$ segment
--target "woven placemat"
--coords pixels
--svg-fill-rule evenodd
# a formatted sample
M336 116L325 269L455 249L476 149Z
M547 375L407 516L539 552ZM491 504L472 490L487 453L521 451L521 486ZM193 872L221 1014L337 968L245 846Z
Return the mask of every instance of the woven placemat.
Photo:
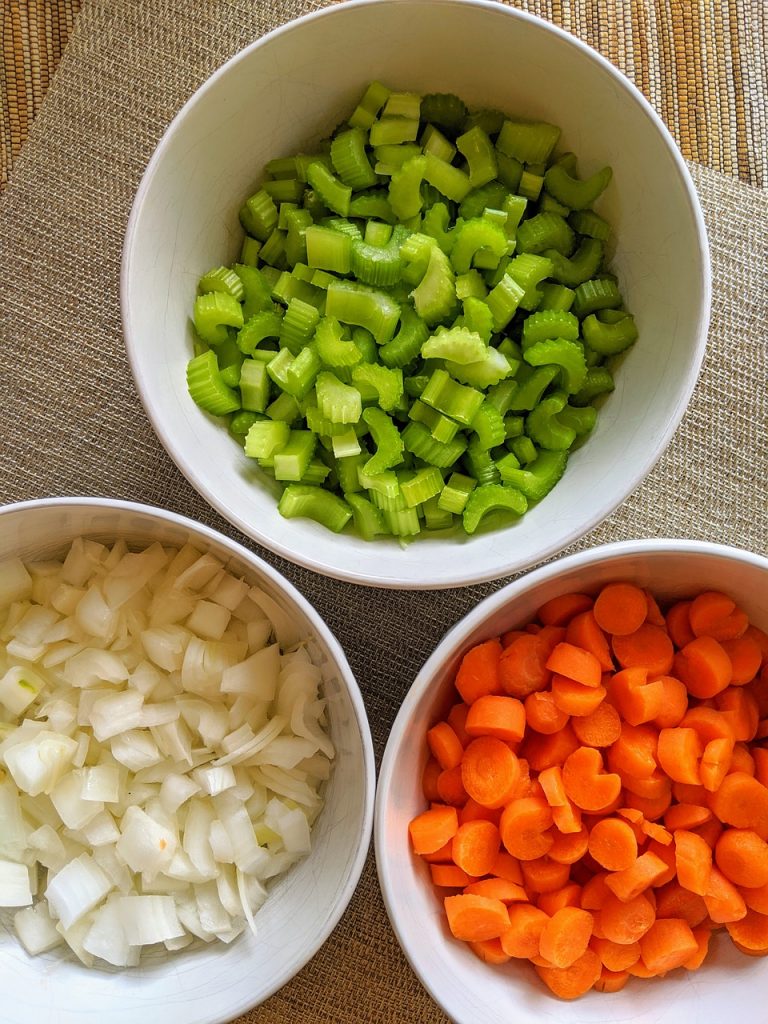
M0 204L0 345L3 370L3 400L0 404L0 502L59 494L99 494L148 502L185 513L243 540L195 494L163 451L140 408L127 365L121 337L118 284L122 239L135 188L161 132L186 98L226 57L277 22L322 5L292 0L281 5L241 0L192 5L183 0L156 0L151 5L123 0L87 0L52 86ZM768 555L766 484L768 480L765 323L768 304L768 196L719 173L692 166L710 231L714 272L713 321L706 361L687 415L656 469L621 508L575 547L641 536L680 536L718 540ZM271 1000L241 1020L263 1024L444 1023L444 1019L408 968L387 922L370 857L359 890L341 924L315 959ZM343 645L363 691L379 759L401 700L421 664L446 629L503 581L463 590L423 593L383 592L349 586L299 569L250 544L312 599ZM645 74L658 62L648 55Z

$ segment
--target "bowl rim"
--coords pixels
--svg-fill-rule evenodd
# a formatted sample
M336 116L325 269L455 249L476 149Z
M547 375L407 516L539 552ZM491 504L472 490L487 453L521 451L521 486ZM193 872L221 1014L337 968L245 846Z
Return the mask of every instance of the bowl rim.
M520 576L483 599L445 633L412 682L391 728L379 769L375 806L374 829L374 847L378 880L389 921L404 954L421 983L436 1003L454 1021L444 994L420 969L418 948L400 925L397 912L397 900L392 897L397 891L397 880L391 872L387 855L387 822L386 807L394 769L414 706L419 702L441 664L464 644L471 633L495 612L538 585L551 580L568 570L590 567L625 555L668 554L709 555L754 566L768 574L768 558L743 548L702 540L686 540L667 538L647 538L613 542L585 549L548 563ZM471 1024L466 1019L456 1024Z
M199 535L204 540L223 547L267 577L279 591L295 604L325 645L337 668L349 697L360 736L363 757L364 801L361 826L354 858L339 898L326 916L307 954L289 968L274 975L257 1004L247 999L226 1007L221 1015L211 1019L207 1024L223 1024L262 1004L302 970L326 942L346 911L359 883L367 858L372 836L376 772L371 730L361 692L343 649L333 632L309 600L279 571L243 545L210 527L178 513L156 506L126 500L93 496L62 496L26 500L0 506L0 520L10 514L29 513L52 508L57 509L96 507L100 509L131 514L142 514Z
M558 38L598 66L653 125L673 161L684 189L686 204L694 226L700 257L700 301L690 372L654 450L649 450L644 458L636 462L632 476L612 500L580 525L574 525L562 539L545 542L537 552L521 557L510 544L508 557L484 569L472 570L472 559L448 560L460 577L445 579L438 568L430 570L421 564L419 580L401 572L379 577L360 570L355 558L347 558L342 565L315 555L309 543L294 547L291 532L285 540L259 528L257 520L245 518L220 499L206 482L201 462L187 457L174 437L168 435L148 398L147 378L133 341L134 333L129 298L135 243L143 204L172 136L184 118L231 68L273 39L351 9L410 3L414 0L346 0L286 22L251 42L223 63L190 96L164 130L143 173L133 201L124 236L120 272L120 304L125 350L140 400L156 436L172 461L204 501L244 534L285 559L321 575L364 586L388 589L434 590L469 586L502 578L526 570L562 552L611 515L648 476L666 450L688 406L701 371L711 317L712 283L710 248L703 213L693 181L679 147L659 115L635 84L600 52L567 31L538 16L491 0L417 0L421 5L462 7L495 13L530 24Z

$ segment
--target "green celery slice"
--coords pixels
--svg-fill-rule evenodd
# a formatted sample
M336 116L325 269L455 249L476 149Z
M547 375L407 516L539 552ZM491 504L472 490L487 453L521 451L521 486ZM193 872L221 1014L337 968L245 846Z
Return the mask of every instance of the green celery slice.
M333 374L327 371L323 371L318 374L315 387L318 407L322 416L335 423L341 424L356 423L360 419L362 412L362 403L359 391L355 388L344 384Z
M297 483L291 483L285 488L278 504L278 511L286 518L310 518L334 532L339 533L352 518L352 510L346 501L320 486Z
M314 161L307 167L307 177L308 183L326 207L343 217L348 217L352 190L335 176L321 161Z
M270 380L264 363L251 359L245 359L241 367L239 384L242 408L247 411L264 413L269 402Z
M612 355L620 353L634 343L638 336L637 330L633 317L629 314L624 315L621 319L614 322L603 322L596 314L590 314L582 321L582 329L585 342L592 349L602 355Z
M369 426L376 449L375 454L369 459L364 468L364 472L368 475L376 475L385 471L402 462L404 446L400 433L391 418L381 409L374 407L370 407L362 410L362 418Z
M289 439L285 445L274 453L274 472L276 480L298 482L304 475L314 455L317 443L317 436L309 430L290 430Z
M228 327L240 328L243 323L243 310L239 301L229 294L221 291L212 291L196 297L194 305L194 323L196 331L202 341L214 346L222 344L229 336Z
M403 395L404 387L402 370L398 368L390 368L373 363L366 363L355 366L352 372L352 380L356 385L367 384L376 390L378 406L387 413L393 411L398 404Z
M383 345L391 340L400 317L401 306L385 292L348 281L334 281L329 284L327 291L326 314L332 316L343 322L363 327L369 330L378 344Z
M489 512L497 510L507 510L517 516L522 516L528 508L527 500L523 494L515 488L505 484L488 483L479 485L470 495L463 513L462 520L465 531L471 535L476 531L481 521Z
M365 540L372 540L377 536L389 533L382 512L360 493L352 492L344 492L344 498L351 509L355 527Z
M440 327L426 340L421 349L421 354L424 359L445 359L461 364L475 363L483 359L489 349L480 334L461 326L454 326L450 328Z
M258 420L249 430L244 443L245 454L249 457L259 459L272 457L288 443L291 431L288 423L276 420Z
M506 458L502 458L497 464L503 480L520 491L531 501L538 501L549 493L565 472L568 456L566 451L541 450L535 460L524 469L518 468L511 464L506 465Z
M557 415L565 406L567 402L567 395L563 392L555 392L542 399L526 418L526 433L541 449L564 451L569 449L575 440L576 434L574 429L558 421Z
M450 468L459 459L466 449L467 442L463 435L459 434L451 441L447 443L441 443L432 437L428 428L423 424L412 420L403 429L401 436L405 449L431 465L446 469Z
M562 375L564 390L570 394L578 392L585 383L587 368L583 347L579 342L567 340L563 338L555 338L537 342L526 349L524 356L526 362L533 366L556 365L562 368Z
M610 167L604 167L589 178L584 180L579 180L572 177L563 165L556 163L545 172L545 186L548 192L558 201L572 210L581 210L592 206L595 201L608 185L612 176L612 171Z
M561 134L559 127L543 122L524 122L505 119L496 141L497 148L506 155L526 164L547 162Z
M439 468L430 465L419 470L407 480L400 480L400 487L407 506L412 508L422 504L431 498L436 496L443 490L443 477Z
M445 484L438 498L438 507L448 512L459 515L463 512L471 493L477 485L477 481L473 478L454 471Z
M486 132L479 125L475 125L456 139L456 146L468 162L470 183L472 188L477 188L492 181L497 177L498 169L493 143Z
M187 366L187 384L190 395L197 405L213 415L225 415L240 408L241 403L236 392L222 381L216 356L211 349L190 360Z
M354 190L359 190L375 185L377 177L368 159L365 149L365 135L359 128L352 128L348 131L337 134L331 144L330 156L335 170L342 182Z
M452 380L447 372L442 369L436 369L431 376L429 383L420 396L422 401L436 410L466 426L470 425L484 399L482 392Z

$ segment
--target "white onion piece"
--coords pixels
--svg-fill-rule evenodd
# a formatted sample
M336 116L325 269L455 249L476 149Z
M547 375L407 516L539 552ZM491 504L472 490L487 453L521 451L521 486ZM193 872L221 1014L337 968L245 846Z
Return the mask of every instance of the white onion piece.
M183 929L179 921L174 902L170 896L152 895L131 895L119 897L116 902L120 922L129 945L140 946L177 938L183 936Z
M272 701L276 694L280 670L280 649L278 644L273 644L258 651L239 664L229 667L222 673L221 690L225 693L246 694L257 700Z
M119 798L120 784L120 771L116 765L102 764L84 768L81 774L81 797L87 801L98 801L108 803L117 802Z
M49 913L47 903L40 902L33 906L27 907L17 912L14 916L14 927L22 944L30 955L37 955L56 947L64 941Z
M5 750L2 755L6 766L19 789L32 796L50 792L70 765L78 747L77 742L69 737L48 731L42 730L26 742L20 742Z
M0 860L0 907L23 907L32 904L33 899L29 871L25 865L5 860Z
M99 699L92 706L90 716L90 722L95 738L100 742L138 727L142 722L143 695L131 690L125 690Z
M284 650L295 647L301 641L301 634L293 618L282 606L259 587L252 587L249 593L250 598L263 612L271 622L277 641Z
M127 938L123 923L123 919L119 902L123 897L114 896L107 900L95 913L89 929L83 940L83 949L88 953L103 960L116 967L125 967L130 965L135 955Z
M137 806L131 806L126 810L121 823L121 835L116 844L116 850L130 869L135 872L146 872L150 877L162 870L170 864L178 844L177 836L170 830L162 826Z
M112 888L112 882L91 856L83 854L70 862L49 879L45 894L50 909L64 929L68 929L100 902Z
M30 596L32 591L32 578L20 558L10 558L0 562L0 607L4 607Z
M103 802L83 799L82 794L82 785L81 770L75 770L62 778L50 792L51 801L65 826L70 829L79 830L95 817L98 813L104 809Z

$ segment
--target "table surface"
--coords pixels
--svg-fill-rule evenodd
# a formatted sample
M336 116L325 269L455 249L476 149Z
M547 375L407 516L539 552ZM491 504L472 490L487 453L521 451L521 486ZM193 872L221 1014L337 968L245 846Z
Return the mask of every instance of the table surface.
M253 34L286 18L287 0L66 0L0 0L0 191L12 180L0 202L0 343L13 342L13 356L1 359L8 400L0 404L0 502L47 494L104 493L173 508L229 532L176 473L137 408L121 343L118 290L120 245L134 186L163 126L198 81ZM639 536L684 536L722 541L768 555L766 520L766 285L768 150L767 96L768 4L758 0L519 0L516 6L555 22L600 50L640 87L667 123L692 167L710 233L715 288L711 334L700 383L674 440L649 479L613 517L581 542L586 545ZM407 1024L445 1024L445 1019L408 970L386 920L371 858L349 912L324 948L292 983L238 1024ZM262 553L311 599L344 646L365 697L378 757L403 694L437 638L494 586L457 592L385 594L321 579ZM178 38L195 44L179 54L177 77L143 84L135 104L125 102L123 77L144 74L174 51ZM105 116L87 121L92 92L104 103ZM93 134L89 147L74 136L70 126L87 124ZM381 637L354 624L387 623ZM34 131L33 121L50 89L50 101ZM49 88L63 54L59 79L67 89ZM115 45L130 32L132 43L114 56ZM116 185L106 193L104 161ZM105 456L118 451L120 457L104 470Z

